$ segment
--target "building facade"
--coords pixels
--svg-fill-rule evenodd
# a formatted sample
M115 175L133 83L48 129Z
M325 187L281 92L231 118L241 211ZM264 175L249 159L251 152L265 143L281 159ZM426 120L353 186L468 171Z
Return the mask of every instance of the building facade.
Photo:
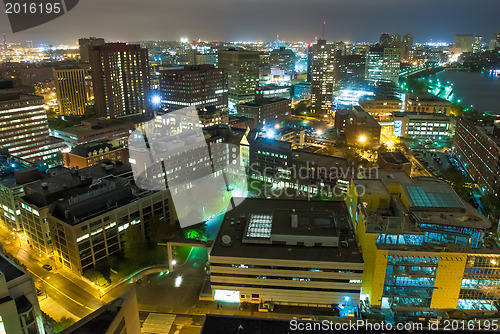
M149 225L154 216L160 221L169 219L167 190L157 192L145 191L130 183L132 175L130 166L104 160L100 165L94 166L79 170L64 169L45 178L25 186L25 195L21 199L21 214L30 245L39 252L48 255L53 251L56 262L65 269L80 275L100 261L124 248L124 231L136 225L140 232L134 237L147 238ZM87 211L90 206L93 211Z
M431 94L415 94L407 94L405 102L405 112L435 113L450 115L452 103L448 101Z
M499 247L483 232L491 227L491 223L457 195L448 183L432 178L410 178L404 171L380 171L377 178L353 180L352 186L363 187L363 194L357 195L354 189L346 199L362 252L365 265L363 276L362 298L369 304L391 309L396 320L436 317L439 310L460 309L482 311L495 310L499 296L497 287L499 283L497 273L500 268Z
M185 66L181 69L173 69L160 71L160 93L162 102L162 106L167 112L186 107L191 106L202 108L210 106L217 108L227 108L228 102L227 73L223 70L217 69L212 65L198 65L194 66Z
M63 115L84 115L87 100L87 96L85 80L85 70L81 68L69 69L54 69L53 70L56 93L59 109L59 113Z
M60 151L64 146L61 140L49 136L49 130L43 97L12 92L13 93L0 93L0 148L6 148L10 154L33 162L37 160L48 161L55 159Z
M398 137L407 138L418 138L441 139L452 139L455 134L456 121L455 118L449 116L438 114L417 113L408 112L404 113L393 113L394 127L394 135Z
M255 51L250 51L230 49L231 50L219 50L219 69L224 70L227 74L228 104L229 110L232 112L236 110L236 104L254 101L256 90L259 84L259 69L260 59L259 52Z
M289 99L279 98L260 98L252 102L248 102L237 105L237 114L249 118L253 118L257 124L262 126L267 125L271 126L279 123L290 116L291 110L291 102Z
M355 304L359 301L363 263L350 226L349 215L343 202L315 202L292 200L272 200L247 198L234 209L226 213L217 237L210 253L210 280L214 299L254 303L329 307L351 303ZM311 204L315 210L311 212Z
M107 43L100 46L92 46L90 53L90 62L94 94L96 116L106 118L119 118L143 114L150 111L149 81L148 54L147 50L138 45L121 43Z
M334 79L334 73L336 64L334 50L334 45L326 43L326 40L318 40L317 43L310 45L307 56L311 58L310 64L311 80L311 104L312 102L311 112L323 117L332 113L333 88L335 84Z
M496 196L500 196L500 129L498 124L489 124L488 127L471 120L460 118L457 124L453 144L454 152L465 167L468 172L481 189L482 191L490 193Z

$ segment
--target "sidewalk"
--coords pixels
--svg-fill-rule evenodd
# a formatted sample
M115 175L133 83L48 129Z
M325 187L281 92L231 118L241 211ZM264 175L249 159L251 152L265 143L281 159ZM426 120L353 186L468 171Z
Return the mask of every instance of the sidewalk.
M58 303L49 297L43 297L43 299L39 299L40 309L54 320L59 321L64 317L67 318L73 318L76 322L79 318L59 305Z

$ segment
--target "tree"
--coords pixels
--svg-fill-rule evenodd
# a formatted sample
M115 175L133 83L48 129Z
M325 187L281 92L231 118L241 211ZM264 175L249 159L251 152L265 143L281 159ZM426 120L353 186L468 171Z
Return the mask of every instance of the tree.
M127 228L123 236L124 238L124 247L123 249L125 258L137 264L141 264L145 262L144 256L147 250L147 245L142 233L140 229L140 225L134 225Z
M101 287L109 284L110 283L102 274L102 273L93 268L89 268L91 269L87 269L84 273L84 277L91 281L92 282L97 286Z

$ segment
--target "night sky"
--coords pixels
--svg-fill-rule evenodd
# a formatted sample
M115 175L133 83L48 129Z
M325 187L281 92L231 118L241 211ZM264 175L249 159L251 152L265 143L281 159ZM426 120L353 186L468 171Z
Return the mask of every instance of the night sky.
M99 36L109 41L166 40L177 40L181 37L206 40L273 40L278 33L284 41L313 41L316 36L321 36L321 27L323 20L327 20L326 39L330 41L376 42L382 32L414 33L416 42L436 41L453 42L455 33L482 34L488 43L493 33L500 32L500 1L496 0L80 0L79 4L64 16L38 27L12 35L4 9L0 14L0 32L6 32L8 41L19 42L30 40L54 44L64 43L75 44L78 37Z

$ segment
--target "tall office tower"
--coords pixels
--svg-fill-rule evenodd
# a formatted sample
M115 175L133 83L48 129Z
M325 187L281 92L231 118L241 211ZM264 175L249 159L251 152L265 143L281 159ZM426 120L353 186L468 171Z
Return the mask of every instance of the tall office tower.
M322 115L332 114L332 104L334 81L335 62L334 51L334 46L331 44L327 44L325 40L320 39L308 49L312 57L311 72L311 101L312 105L311 112Z
M388 80L397 84L399 81L399 74L401 58L401 48L392 48L372 47L368 53L367 52L365 71L365 77L370 80Z
M275 49L271 52L270 57L270 66L272 79L273 83L284 84L290 84L292 79L294 78L295 62L295 53L291 50L284 47L280 47L279 49Z
M462 52L471 52L473 51L474 37L472 34L456 34L455 39L455 48L459 49L461 53Z
M400 47L402 42L402 38L400 34L396 33L392 33L390 37L391 42L391 46L398 47Z
M7 51L7 48L6 35L7 34L3 33L3 41L2 48L3 46L3 51Z
M95 46L100 46L105 44L105 42L103 38L90 37L91 38L81 38L78 40L81 60L83 62L88 63L90 59L89 58L89 53L91 48Z
M225 70L215 68L213 65L204 65L184 66L182 69L176 68L160 71L160 92L162 103L162 107L169 112L178 109L190 106L201 108L212 106L219 108L227 108L228 104L228 99L227 76Z
M483 39L482 35L478 35L474 36L473 50L471 51L474 53L478 53L482 52L482 47Z
M391 43L392 39L390 34L388 33L382 33L379 39L379 44L383 46L389 46Z
M147 49L141 48L140 45L120 43L106 43L105 45L92 47L90 54L90 61L94 93L95 105L96 114L100 117L113 118L119 118L143 114L149 112L148 89L149 89L148 54Z
M403 57L408 59L409 51L412 50L414 38L413 39L413 35L408 33L404 35L402 43L403 51Z
M47 121L47 116L44 106L44 101L43 97L32 95L21 94L16 92L9 92L0 94L0 147L8 150L9 154L32 162L36 160L48 160L56 157L58 152L63 148L63 141L49 136L49 129Z
M59 107L59 113L65 115L83 115L85 111L85 107L87 102L87 98L85 80L85 70L81 68L65 69L59 69L53 68L54 81L56 90L56 95Z
M42 316L32 276L19 266L15 264L3 254L0 254L0 333L17 333L44 334L45 332Z
M384 64L382 74L382 79L391 81L398 85L399 81L399 75L401 59L401 48L397 48L393 47L394 48L384 48Z
M251 51L231 49L219 51L219 68L227 72L228 80L228 106L230 111L236 111L236 104L248 102L254 100L259 81L259 69L260 59L258 51Z
M497 34L495 40L495 50L500 50L500 34Z

